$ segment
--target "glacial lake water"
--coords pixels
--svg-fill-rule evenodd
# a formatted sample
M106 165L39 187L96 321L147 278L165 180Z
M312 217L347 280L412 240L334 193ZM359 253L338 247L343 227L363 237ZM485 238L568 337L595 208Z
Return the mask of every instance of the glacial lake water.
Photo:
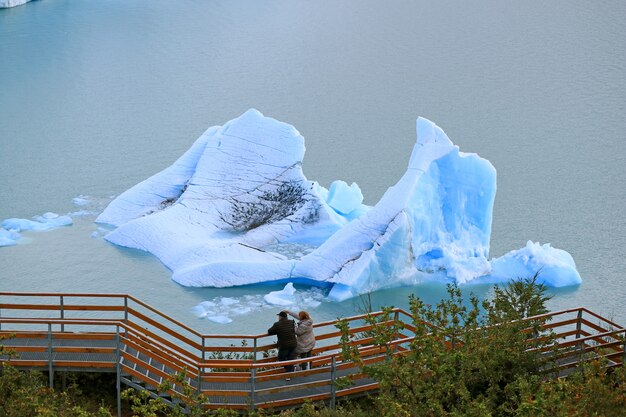
M92 203L87 214L74 217L74 226L38 233L27 232L17 246L0 248L0 291L122 292L131 294L204 332L257 333L264 331L275 318L276 308L256 309L225 326L196 318L190 309L200 302L218 297L253 298L282 287L277 285L224 289L184 288L170 281L170 272L149 254L116 247L103 240L93 219L111 198L173 163L208 126L225 123L251 107L296 127L306 139L305 176L326 186L336 179L359 183L367 204L374 204L404 173L415 138L415 118L425 116L441 126L462 151L479 153L497 168L498 180L491 239L491 257L525 246L527 240L549 243L572 254L583 279L582 286L553 291L552 309L585 306L626 325L626 53L626 5L619 0L590 3L578 0L504 2L496 0L416 2L344 1L206 1L39 0L12 9L0 10L0 218L29 218L49 211L64 214L81 210L72 203L73 198L86 195ZM432 304L445 294L444 285L428 284L373 293L373 305L407 305L407 296L414 292ZM358 299L339 303L324 302L310 311L317 321L353 314L360 308ZM491 287L466 286L465 291L487 296Z

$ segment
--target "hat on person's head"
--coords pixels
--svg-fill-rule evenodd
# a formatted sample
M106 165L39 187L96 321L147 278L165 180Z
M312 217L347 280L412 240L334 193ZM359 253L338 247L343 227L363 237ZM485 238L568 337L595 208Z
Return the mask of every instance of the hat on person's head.
M277 314L278 316L286 318L287 317L287 313L286 311L282 311Z

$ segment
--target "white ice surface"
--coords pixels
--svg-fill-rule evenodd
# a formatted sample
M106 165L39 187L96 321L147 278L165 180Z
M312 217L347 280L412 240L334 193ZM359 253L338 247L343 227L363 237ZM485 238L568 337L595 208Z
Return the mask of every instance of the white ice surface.
M25 231L45 231L60 227L73 225L73 221L71 217L66 215L61 216L55 213L49 212L42 215L35 216L33 220L18 218L12 218L4 220L1 225L4 229L18 232Z
M113 201L96 221L119 226L105 238L115 244L151 252L173 271L172 278L181 285L222 287L267 282L291 282L333 286L328 298L339 300L387 287L413 284L430 278L453 280L460 284L475 282L479 276L504 279L533 274L540 268L548 285L568 285L577 281L569 276L574 267L558 250L530 249L534 256L512 256L494 261L494 272L488 258L493 206L496 190L496 170L489 162L475 154L462 153L437 125L421 117L416 121L417 139L406 173L373 207L363 206L360 188L337 180L328 189L306 179L301 168L305 140L294 127L267 117L253 109L224 125L210 128L170 167L128 190ZM284 184L300 184L305 190L302 203L282 202L282 207L293 207L281 217L266 219L246 228L237 228L236 218L260 219L258 207L266 207ZM297 256L299 244L315 248Z
M0 8L8 8L18 6L26 3L32 0L0 0Z
M552 287L562 287L580 284L582 281L572 257L569 253L563 250L554 248L549 244L542 245L538 242L528 241L525 247L511 251L499 258L495 258L491 261L492 269L491 274L485 278L486 281L498 283L505 282L513 278L529 278L539 271L537 282Z
M264 116L256 110L251 110L222 126L209 128L175 164L125 192L113 201L95 221L120 226L105 238L115 244L151 252L173 271L173 279L183 285L224 287L265 281L275 279L277 274L287 278L294 264L279 254L264 251L259 248L279 242L294 241L306 236L307 241L324 241L348 221L332 209L315 192L321 188L305 178L300 167L304 154L304 139L294 127ZM282 183L300 183L307 188L306 203L288 216L269 223L262 224L244 233L232 230L225 220L233 213L234 202L255 204L262 201L264 194L274 192ZM318 219L310 221L314 214Z
M281 306L287 306L295 304L295 299L294 295L296 291L292 283L287 283L283 289L279 291L274 291L269 293L264 296L264 300L269 304Z
M7 230L0 228L0 247L5 246L12 246L17 244L17 242L21 237L21 236L18 232L11 230Z
M328 192L327 203L337 212L344 215L348 215L352 212L360 208L363 200L363 196L359 186L353 182L349 187L346 182L339 180L332 182Z

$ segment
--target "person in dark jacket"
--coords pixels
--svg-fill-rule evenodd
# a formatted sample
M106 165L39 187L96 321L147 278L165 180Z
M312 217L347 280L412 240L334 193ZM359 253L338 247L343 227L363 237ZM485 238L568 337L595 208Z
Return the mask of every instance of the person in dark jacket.
M282 311L276 315L278 315L278 321L273 324L268 330L268 335L277 335L278 359L280 361L285 361L295 359L295 350L297 346L297 342L295 330L295 324L293 320L288 319L288 315L286 311ZM286 372L294 372L294 365L288 365L284 367Z

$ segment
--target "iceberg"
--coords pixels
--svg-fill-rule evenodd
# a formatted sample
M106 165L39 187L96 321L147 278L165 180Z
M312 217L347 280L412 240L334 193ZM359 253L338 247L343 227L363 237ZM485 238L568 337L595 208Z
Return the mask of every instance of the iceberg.
M491 261L489 251L493 207L496 191L496 171L490 162L472 153L462 153L436 124L420 116L416 122L417 138L406 172L373 207L365 206L358 184L335 181L327 189L303 175L304 139L293 126L262 115L253 108L237 118L206 130L183 155L169 167L129 189L113 200L95 221L117 227L104 237L113 244L151 252L173 271L172 279L184 286L228 287L268 282L301 283L330 288L328 299L341 300L384 288L413 284L432 279L465 284L487 279L494 282L529 275L541 270L547 284L556 286L577 284L581 281L567 252L543 246L538 248L533 245ZM287 287L276 297L289 301Z
M18 218L12 218L4 220L1 225L4 229L18 232L23 231L45 231L65 226L69 226L73 224L71 217L65 215L61 216L55 213L48 212L41 215L35 216L33 220Z
M15 231L11 230L6 230L2 228L0 228L0 247L5 246L12 246L17 245L17 241L21 238L21 234Z
M45 231L55 229L60 227L69 226L73 224L72 218L66 215L61 216L55 213L48 212L42 215L34 216L33 220L20 218L11 218L3 220L0 224L0 247L17 245L17 241L21 239L22 235L18 232L27 231Z
M289 306L295 304L295 296L296 290L291 282L287 284L282 290L278 291L273 291L265 295L264 298L265 302L269 304L281 306Z
M26 3L32 1L30 0L0 0L0 8L8 8L18 6Z
M511 278L524 278L531 277L538 272L537 282L552 287L562 287L580 284L581 279L572 256L564 250L554 248L549 244L542 245L537 242L528 241L525 247L518 250L511 251L500 258L495 258L491 261L492 271L484 280L492 282L503 282Z

